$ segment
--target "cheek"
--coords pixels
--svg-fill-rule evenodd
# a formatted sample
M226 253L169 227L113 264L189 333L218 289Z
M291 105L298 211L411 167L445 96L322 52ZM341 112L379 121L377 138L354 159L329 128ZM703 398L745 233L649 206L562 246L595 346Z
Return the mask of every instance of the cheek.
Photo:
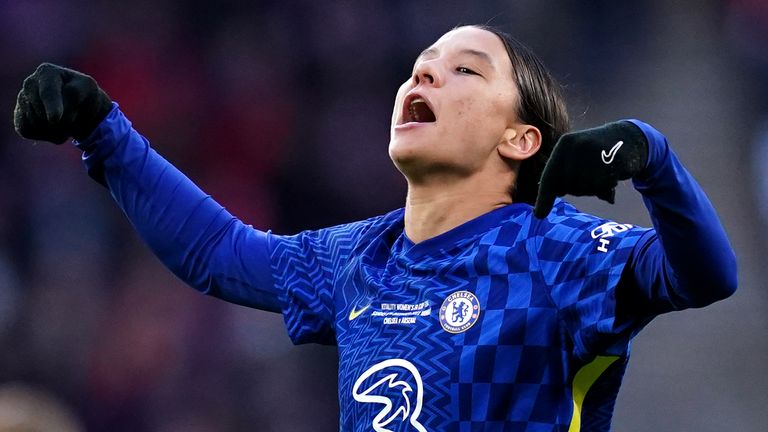
M447 139L451 146L456 146L459 153L468 162L476 157L484 159L497 145L509 124L509 117L506 113L509 104L505 104L495 98L493 94L486 97L470 98L456 102L455 109L451 112L450 117L444 124L446 128L441 135L452 138Z
M498 129L495 124L503 125L503 120L500 114L502 111L498 105L487 99L476 99L466 99L456 102L455 107L450 114L448 126L453 128L458 127L468 133L475 134L479 136L484 135L482 131L489 128Z
M456 104L456 115L458 119L466 119L467 117L471 117L475 103L475 101L471 100L462 100Z
M492 135L494 140L500 137L506 129L514 124L516 117L515 100L514 95L507 92L495 92L477 103L475 107L478 117L477 122L483 125L486 133Z
M454 108L452 112L456 119L461 119L475 121L484 119L497 118L508 116L512 112L514 96L510 94L501 92L495 93L486 93L472 97L457 99L453 104Z
M517 97L515 93L505 92L502 91L495 94L495 96L492 100L491 108L495 114L509 121L516 120L516 115Z

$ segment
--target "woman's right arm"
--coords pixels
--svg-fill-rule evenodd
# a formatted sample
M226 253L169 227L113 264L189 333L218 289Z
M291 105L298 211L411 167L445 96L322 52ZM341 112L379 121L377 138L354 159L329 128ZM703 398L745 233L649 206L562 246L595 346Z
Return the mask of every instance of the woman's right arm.
M106 187L145 241L166 266L187 283L204 293L235 303L268 311L283 312L290 336L297 343L310 342L335 343L335 282L362 237L379 218L300 233L294 236L276 236L245 225L198 188L177 169L151 149L146 139L133 129L130 123L92 77L77 71L44 62L24 80L14 111L14 128L23 138L60 144L74 136L90 176Z
M196 186L192 181L151 148L147 140L131 127L131 123L113 102L112 110L88 137L76 142L77 147L83 151L83 160L90 176L110 190L111 194L143 239L166 266L185 282L203 293L246 306L276 312L281 310L283 297L273 282L269 256L269 234L244 224Z

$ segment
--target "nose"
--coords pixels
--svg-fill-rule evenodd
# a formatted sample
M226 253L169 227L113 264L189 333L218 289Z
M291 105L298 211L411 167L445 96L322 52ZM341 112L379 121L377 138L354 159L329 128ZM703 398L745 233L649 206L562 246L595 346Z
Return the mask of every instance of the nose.
M415 85L424 84L428 84L435 87L439 87L442 83L439 69L435 63L435 60L424 60L419 63L414 70L413 77L414 83Z

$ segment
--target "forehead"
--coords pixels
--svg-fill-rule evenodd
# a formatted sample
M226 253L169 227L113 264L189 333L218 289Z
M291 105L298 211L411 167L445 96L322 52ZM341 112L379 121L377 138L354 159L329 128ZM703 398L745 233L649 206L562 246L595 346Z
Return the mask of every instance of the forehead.
M472 50L486 53L491 59L495 66L507 66L511 67L511 62L501 39L492 32L472 26L464 26L452 30L446 33L442 36L426 50L442 52L448 52L456 50Z

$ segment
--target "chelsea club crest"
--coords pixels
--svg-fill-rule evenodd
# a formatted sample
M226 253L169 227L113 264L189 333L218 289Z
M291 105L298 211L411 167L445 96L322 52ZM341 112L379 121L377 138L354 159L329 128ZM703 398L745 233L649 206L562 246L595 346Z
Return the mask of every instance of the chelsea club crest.
M472 293L468 291L458 291L449 295L444 301L441 306L439 314L439 320L442 327L447 332L456 334L464 332L474 325L478 319L480 311L480 305L476 296Z

